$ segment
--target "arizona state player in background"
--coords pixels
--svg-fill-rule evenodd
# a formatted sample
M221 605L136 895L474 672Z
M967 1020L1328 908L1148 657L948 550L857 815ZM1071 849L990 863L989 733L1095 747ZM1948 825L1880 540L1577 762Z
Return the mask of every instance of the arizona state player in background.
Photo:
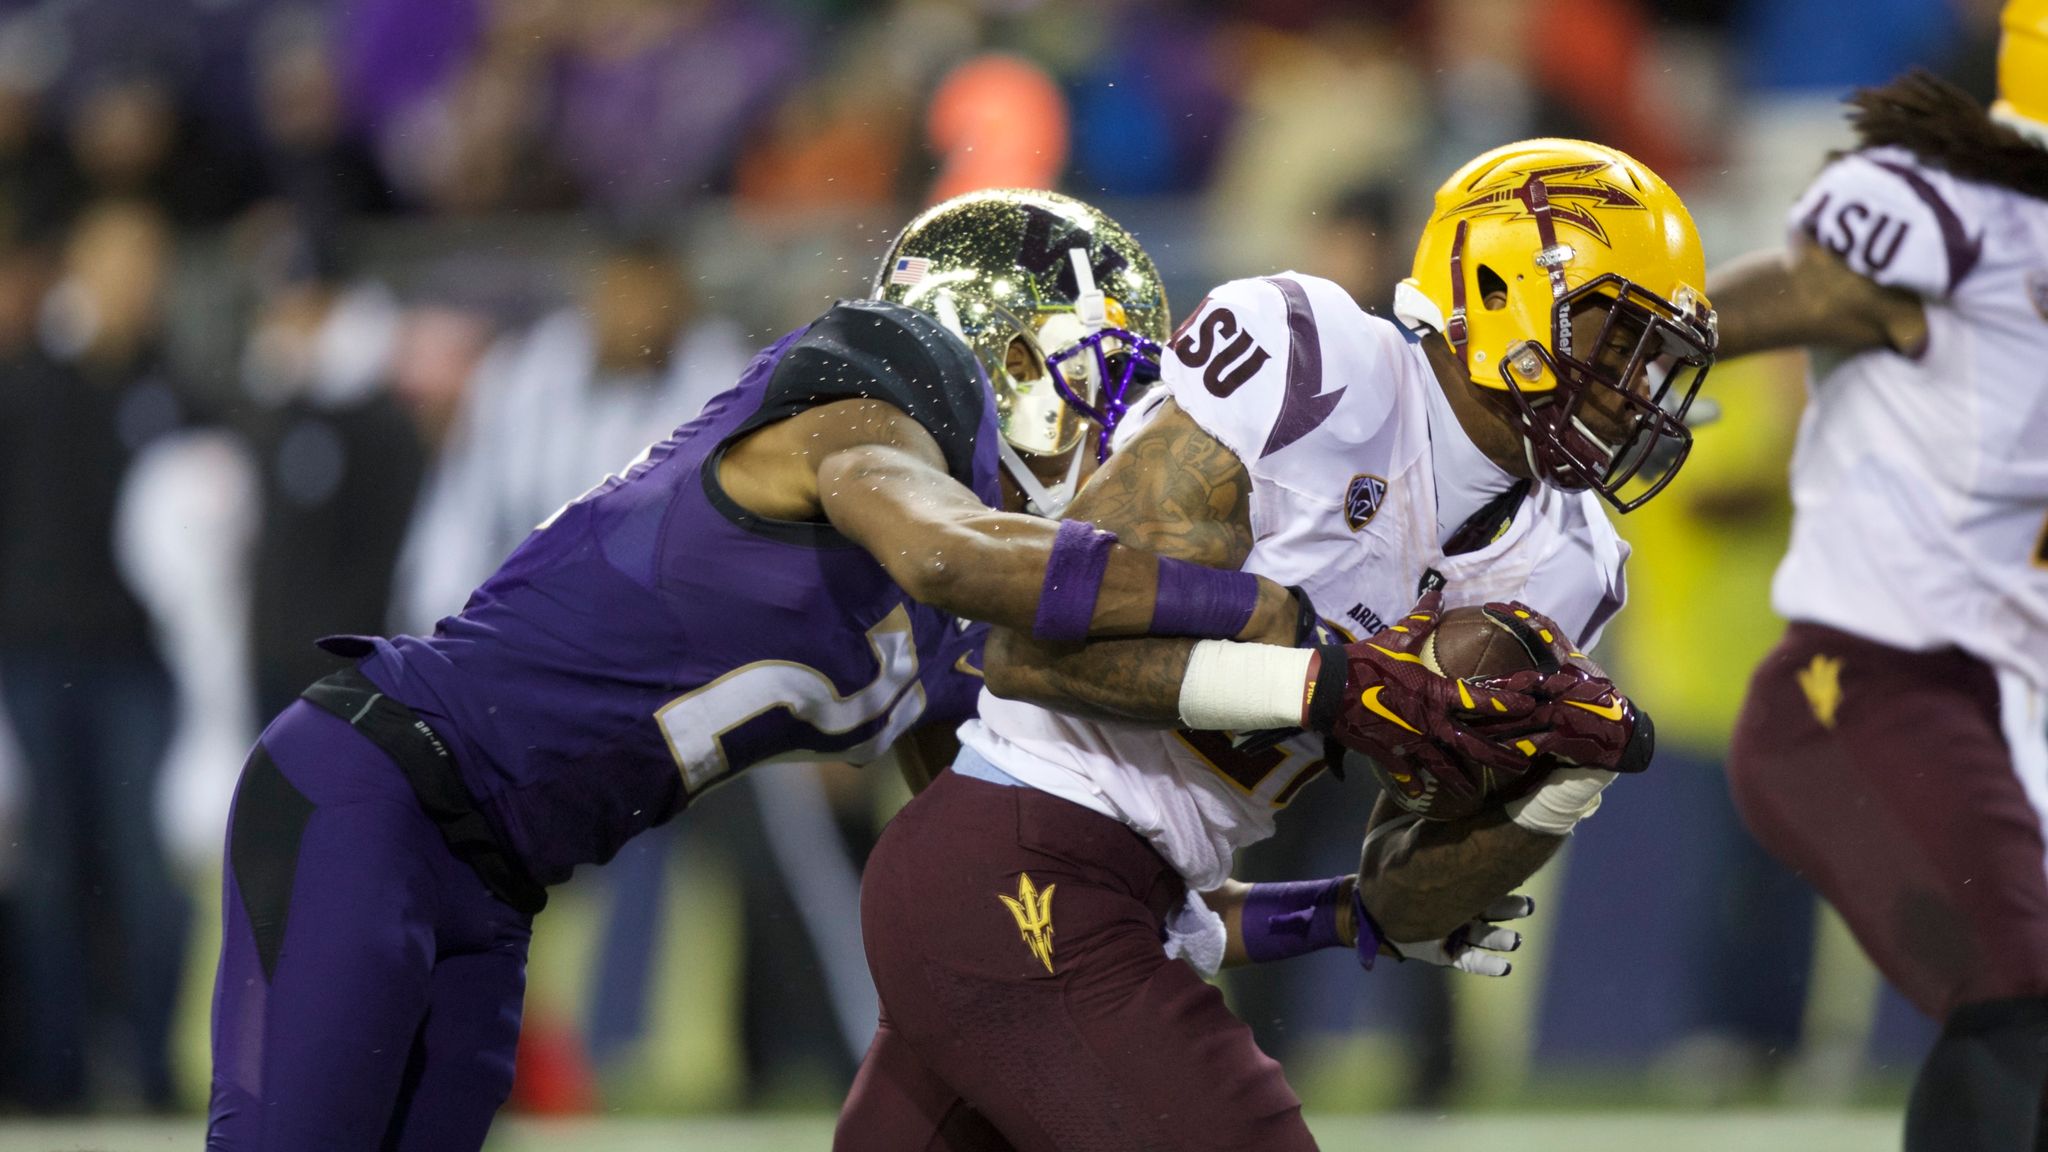
M2004 8L1998 102L1988 113L1959 89L1920 73L1851 98L1858 147L1829 160L1790 214L1790 248L1736 260L1713 276L1724 356L1806 344L1813 349L1808 402L1792 467L1793 533L1772 593L1790 628L1753 678L1730 755L1730 783L1747 824L1763 844L1822 891L1887 978L1944 1027L1916 1080L1905 1122L1908 1152L2032 1152L2048 1069L2048 745L2043 702L2048 683L2048 0L2014 0Z
M1180 559L1300 582L1331 622L1361 625L1367 640L1312 649L1145 639L1063 645L1011 628L995 632L979 718L962 728L962 756L885 829L862 879L862 928L884 1018L840 1120L835 1149L1306 1149L1315 1146L1284 1077L1195 969L1338 946L1444 959L1432 940L1502 897L1548 858L1618 772L1643 768L1651 750L1649 720L1577 655L1621 605L1624 551L1599 503L1632 506L1658 491L1683 459L1683 413L1713 354L1699 238L1676 193L1631 157L1585 141L1530 140L1478 156L1443 185L1396 304L1400 325L1366 314L1334 283L1294 272L1222 285L1195 309L1162 361L1162 381L1073 512ZM1227 882L1233 850L1271 834L1276 814L1322 771L1324 734L1454 788L1456 772L1553 770L1533 793L1465 822L1379 824L1358 880L1248 885ZM1413 646L1433 625L1438 604L1543 604L1556 621L1528 613L1557 663L1495 683L1452 681L1422 669ZM1279 745L1255 746L1188 729L1307 729ZM1191 965L1161 954L1162 934Z

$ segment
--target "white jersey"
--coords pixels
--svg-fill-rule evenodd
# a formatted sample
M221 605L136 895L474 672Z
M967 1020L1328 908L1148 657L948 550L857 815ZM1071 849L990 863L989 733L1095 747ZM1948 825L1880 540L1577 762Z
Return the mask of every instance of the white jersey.
M1855 271L1882 285L1908 290L1924 300L1930 342L1918 359L1881 349L1829 360L1816 353L1792 473L1795 518L1790 549L1776 576L1772 597L1777 612L1913 651L1954 645L2048 689L2048 203L1999 187L1964 181L1922 164L1906 150L1887 147L1859 152L1830 162L1792 211L1792 228L1841 256Z
M1243 568L1284 585L1303 585L1328 622L1354 638L1376 632L1411 606L1429 569L1445 576L1448 606L1519 598L1545 611L1588 645L1622 602L1625 550L1590 493L1568 494L1537 486L1499 538L1478 551L1447 558L1440 545L1427 390L1439 387L1421 348L1393 324L1367 314L1330 281L1290 273L1228 283L1208 296L1165 354L1160 389L1244 463L1251 479L1250 518L1255 543ZM1198 892L1227 879L1235 849L1271 835L1274 817L1322 767L1320 742L1307 736L1258 755L1237 752L1224 734L1180 732L1080 719L982 693L979 718L961 729L962 741L1010 776L1119 819L1147 838Z

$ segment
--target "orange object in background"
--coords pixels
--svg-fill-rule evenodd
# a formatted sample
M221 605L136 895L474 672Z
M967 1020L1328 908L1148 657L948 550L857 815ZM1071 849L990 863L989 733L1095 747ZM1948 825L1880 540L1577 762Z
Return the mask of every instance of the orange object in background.
M968 192L995 187L1054 188L1066 164L1069 145L1069 116L1066 102L1054 79L1044 70L1023 58L1001 54L985 54L967 60L944 77L933 95L927 119L928 144L940 161L940 171L927 199L934 203Z
M1665 128L1672 118L1663 103L1668 97L1647 73L1653 53L1651 19L1638 0L1554 0L1534 22L1536 44L1530 58L1541 84L1598 132L1595 138L1626 151L1656 171L1680 172L1697 158L1688 142Z
M574 1020L544 1011L535 1012L535 1005L529 1005L524 1015L515 1060L515 1077L507 1109L538 1115L572 1115L592 1113L601 1106L595 1076Z

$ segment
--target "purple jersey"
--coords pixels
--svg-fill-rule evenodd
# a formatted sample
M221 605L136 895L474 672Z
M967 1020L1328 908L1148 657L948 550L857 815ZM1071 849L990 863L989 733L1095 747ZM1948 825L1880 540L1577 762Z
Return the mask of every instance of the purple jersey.
M606 861L631 836L672 817L703 791L756 764L777 760L870 760L915 724L960 722L973 712L984 628L911 601L871 556L826 523L774 521L748 514L720 489L715 474L725 446L748 431L822 403L858 396L886 400L916 418L938 440L951 474L993 506L999 499L995 411L988 385L967 348L922 313L883 302L846 301L758 355L734 388L714 399L699 417L537 528L455 616L441 621L432 637L379 640L361 668L378 686L428 719L451 743L468 787L502 839L540 883L560 883L578 863Z

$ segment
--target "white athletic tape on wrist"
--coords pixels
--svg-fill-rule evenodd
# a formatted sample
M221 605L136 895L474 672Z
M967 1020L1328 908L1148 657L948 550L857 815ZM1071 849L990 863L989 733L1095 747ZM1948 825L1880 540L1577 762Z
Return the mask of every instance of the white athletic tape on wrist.
M1241 731L1300 726L1313 650L1208 639L1193 645L1179 694L1178 708L1182 723L1190 729Z
M1527 796L1511 802L1505 806L1513 822L1533 832L1558 836L1568 835L1578 822L1592 815L1600 805L1602 790L1616 777L1617 773L1595 768L1565 767L1554 770L1539 788Z

